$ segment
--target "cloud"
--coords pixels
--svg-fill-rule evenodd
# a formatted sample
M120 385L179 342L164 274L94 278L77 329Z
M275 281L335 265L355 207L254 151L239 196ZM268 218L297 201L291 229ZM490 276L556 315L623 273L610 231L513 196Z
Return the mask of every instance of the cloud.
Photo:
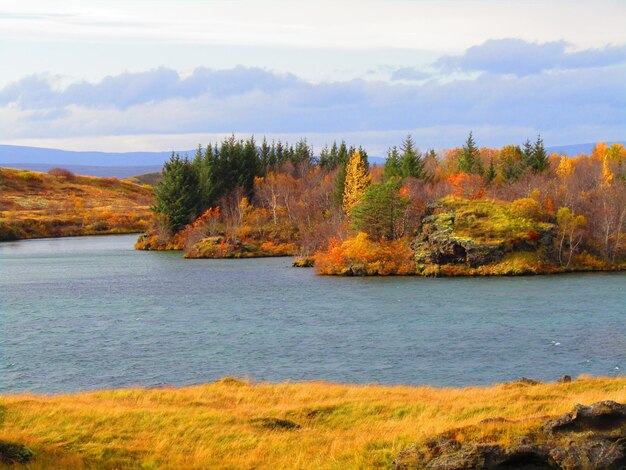
M299 84L299 80L291 74L279 75L257 68L236 67L232 69L216 71L202 67L195 69L192 75L183 79L176 71L162 67L148 72L136 73L126 73L116 76L110 76L95 84L86 82L72 84L62 91L54 90L47 77L34 75L25 78L4 88L0 93L0 105L18 101L23 108L40 108L75 105L89 107L106 107L113 106L121 110L136 105L176 98L188 99L207 94L220 97L238 95L256 90L269 93Z
M535 74L550 70L567 70L603 67L626 63L626 45L614 46L608 46L598 49L589 49L575 52L567 51L570 46L566 41L539 43L533 43L518 39L505 39L489 40L480 45L468 48L461 56L444 56L434 64L444 71L460 71L465 72L480 71L498 74L514 74L520 76Z
M431 78L432 75L426 72L421 71L417 69L409 67L405 67L394 70L391 74L391 80L396 81L400 80L411 81L419 81Z
M442 81L432 79L425 82L391 82L356 80L337 82L310 83L291 75L283 75L256 68L238 67L226 70L197 69L186 78L171 69L162 68L142 73L128 73L109 77L97 83L78 82L61 90L54 88L53 78L38 76L27 77L0 90L0 125L4 140L74 138L106 136L159 135L213 133L298 134L387 133L410 128L417 135L425 135L438 145L456 145L457 141L441 144L463 129L485 129L482 143L497 144L506 136L529 129L514 142L535 134L567 136L580 140L615 139L626 132L623 111L626 107L626 65L613 65L606 68L573 68L542 73L520 75L486 73L477 77ZM455 133L448 135L446 129L455 129Z

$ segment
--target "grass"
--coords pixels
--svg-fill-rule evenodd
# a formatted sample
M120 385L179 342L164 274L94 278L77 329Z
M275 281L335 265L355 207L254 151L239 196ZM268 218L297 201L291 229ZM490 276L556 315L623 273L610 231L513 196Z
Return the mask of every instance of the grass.
M154 201L153 188L114 178L102 178L74 175L69 172L65 175L59 175L12 169L0 168L0 240L60 236L138 232L146 230L152 217L150 208Z
M181 388L116 390L53 396L24 394L3 396L0 400L4 418L0 430L0 440L26 444L37 456L26 468L218 468L303 469L388 468L398 452L415 442L419 446L435 435L446 433L461 441L467 440L507 444L524 435L536 433L546 418L570 411L576 403L588 404L609 399L626 403L626 378L581 378L570 383L530 385L515 383L457 389L438 389L430 387L337 385L324 383L255 384L228 378L212 384ZM489 418L506 418L486 423L480 421Z
M455 215L454 225L448 223L453 229L453 237L460 239L468 239L489 244L495 244L511 240L527 238L529 232L542 232L551 229L552 225L529 217L524 217L514 213L511 209L511 203L489 200L471 200L448 197L441 201L444 213L439 215L438 218L445 220L450 218L450 213Z

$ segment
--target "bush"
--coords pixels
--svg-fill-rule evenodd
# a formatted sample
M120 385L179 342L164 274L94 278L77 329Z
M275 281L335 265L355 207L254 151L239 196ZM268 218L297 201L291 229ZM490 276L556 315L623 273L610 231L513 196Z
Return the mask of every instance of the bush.
M354 238L349 239L340 244L337 240L333 239L327 251L319 252L315 255L315 268L319 274L332 275L407 275L414 274L416 269L413 252L405 239L387 241L384 237L380 242L371 241L367 234L361 232Z
M537 220L541 217L541 207L539 203L534 199L530 198L522 198L516 200L511 203L511 211L513 215L520 217Z
M64 168L56 167L49 170L48 169L48 174L55 177L64 179L68 180L72 180L75 178L75 174L69 170Z

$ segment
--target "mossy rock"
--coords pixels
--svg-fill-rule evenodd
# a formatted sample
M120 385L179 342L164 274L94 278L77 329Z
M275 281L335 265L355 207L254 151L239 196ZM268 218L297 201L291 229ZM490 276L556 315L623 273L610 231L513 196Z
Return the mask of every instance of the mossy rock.
M23 445L0 440L0 462L6 465L19 464L26 464L34 458L33 452Z

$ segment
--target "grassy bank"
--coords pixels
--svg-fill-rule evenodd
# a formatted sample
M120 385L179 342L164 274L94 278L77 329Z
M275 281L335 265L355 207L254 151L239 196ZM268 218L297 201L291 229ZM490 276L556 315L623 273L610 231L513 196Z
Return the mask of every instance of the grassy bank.
M507 444L525 435L536 433L545 418L569 412L576 403L588 404L608 399L626 403L626 379L582 378L569 383L531 385L520 383L458 389L437 389L429 387L333 385L325 383L252 384L227 378L212 384L182 388L120 390L53 396L24 394L3 396L0 401L4 423L0 427L0 439L25 444L36 453L36 457L26 468L313 468L333 469L356 468L388 468L398 452L412 443L419 444L440 433L452 434L459 440ZM490 418L506 418L487 423L480 422Z
M152 187L114 178L103 178L74 175L66 170L53 171L46 173L0 168L0 240L102 234L141 232L146 230L152 218L151 206L154 199Z

